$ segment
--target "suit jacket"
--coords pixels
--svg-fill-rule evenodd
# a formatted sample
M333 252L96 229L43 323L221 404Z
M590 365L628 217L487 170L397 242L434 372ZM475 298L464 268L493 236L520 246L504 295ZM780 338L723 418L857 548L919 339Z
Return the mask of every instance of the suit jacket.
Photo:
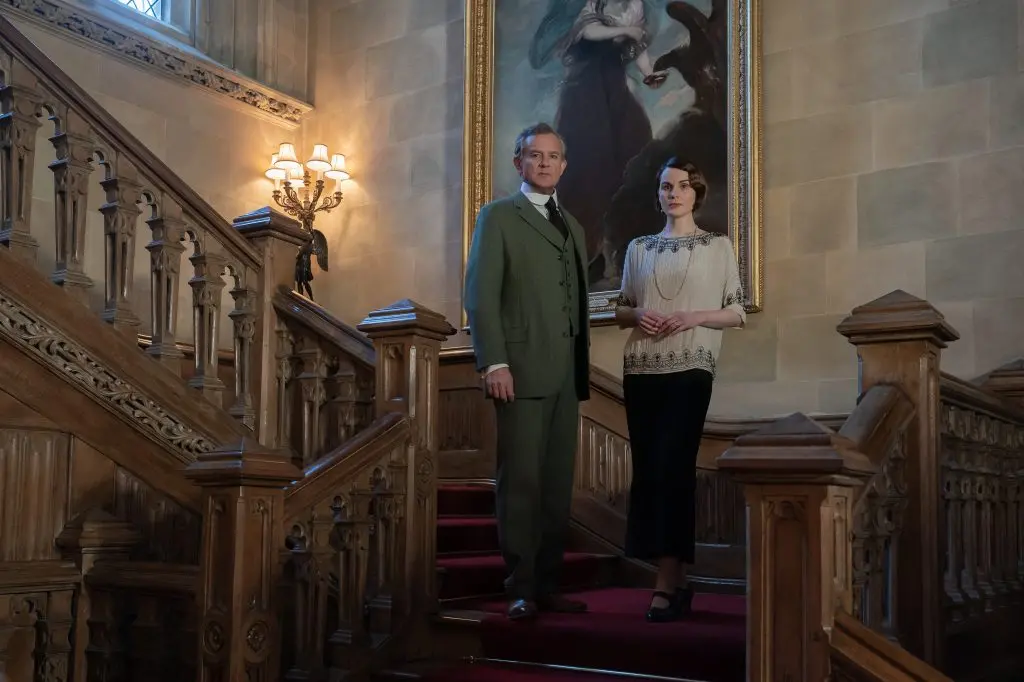
M477 219L467 265L464 298L478 369L482 370L494 364L507 363L513 376L516 397L543 397L557 393L563 384L565 372L573 370L576 376L577 394L582 401L589 397L589 315L587 291L585 238L583 228L568 212L561 210L575 242L579 309L570 313L576 316L576 338L570 342L566 333L564 242L559 232L520 191L512 196L494 201L482 207ZM570 357L574 358L576 366L569 368ZM574 342L576 353L569 353Z

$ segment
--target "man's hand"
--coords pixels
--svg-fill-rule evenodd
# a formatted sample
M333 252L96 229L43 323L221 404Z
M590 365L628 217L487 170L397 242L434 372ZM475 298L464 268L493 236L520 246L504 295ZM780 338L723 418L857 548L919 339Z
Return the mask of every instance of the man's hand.
M703 320L700 314L696 312L686 311L678 311L668 315L660 330L660 334L664 336L669 336L683 332L701 325Z
M668 318L665 314L649 309L643 309L637 308L634 313L636 317L637 325L642 331L649 335L655 335L659 333L666 322Z
M484 378L485 389L488 397L505 402L512 402L514 399L514 384L512 374L508 368L503 367L495 370L487 374Z

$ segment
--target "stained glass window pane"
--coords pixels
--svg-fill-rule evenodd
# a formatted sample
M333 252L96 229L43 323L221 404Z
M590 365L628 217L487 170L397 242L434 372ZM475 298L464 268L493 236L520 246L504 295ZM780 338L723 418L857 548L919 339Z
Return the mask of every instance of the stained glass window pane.
M116 0L129 7L157 20L162 20L162 4L163 0Z

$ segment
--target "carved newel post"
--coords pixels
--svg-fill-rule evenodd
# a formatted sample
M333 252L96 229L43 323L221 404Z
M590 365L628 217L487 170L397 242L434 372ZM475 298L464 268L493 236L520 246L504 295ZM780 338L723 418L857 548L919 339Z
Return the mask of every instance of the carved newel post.
M942 492L940 450L940 350L960 336L929 302L898 290L858 307L839 325L838 330L856 347L860 365L860 395L879 384L898 386L911 401L915 415L907 427L906 460L907 506L897 560L896 604L899 642L909 651L936 668L942 669L943 578L944 562L940 541L940 509Z
M297 221L268 207L234 218L233 225L251 243L263 258L254 296L255 317L250 374L256 423L256 436L259 441L272 447L286 447L288 434L277 434L279 408L277 386L277 331L278 319L273 299L280 286L290 289L295 277L295 261L298 248L308 240Z
M442 342L457 331L441 315L407 299L370 313L357 328L373 340L376 352L375 411L378 418L388 413L397 412L407 415L412 423L412 445L408 460L406 490L416 492L406 496L404 517L406 551L403 581L405 608L415 623L426 624L426 615L436 609L437 600L435 536L436 532L437 456L439 445L439 386L438 382L439 354ZM417 649L420 639L414 636L412 646Z
M287 455L269 450L254 440L244 439L239 443L204 454L188 467L186 475L203 488L203 538L200 555L199 634L200 661L197 678L201 682L241 682L278 679L280 634L276 600L281 567L280 554L284 547L283 507L285 487L302 476Z
M800 413L780 420L752 434L742 436L717 461L719 469L743 483L748 513L748 596L747 681L752 682L820 682L829 676L829 638L837 608L851 612L851 517L857 488L875 471L867 457L856 451L851 442Z

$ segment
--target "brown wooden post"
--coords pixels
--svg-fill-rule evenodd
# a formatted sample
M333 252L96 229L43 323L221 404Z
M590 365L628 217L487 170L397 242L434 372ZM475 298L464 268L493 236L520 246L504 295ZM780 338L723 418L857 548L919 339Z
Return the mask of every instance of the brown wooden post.
M202 455L186 471L186 475L203 488L203 538L200 557L200 590L198 608L200 614L198 681L203 682L247 682L253 679L270 680L279 678L280 633L276 602L281 569L280 555L284 547L284 487L302 476L286 455L267 449L254 440L245 440Z
M719 470L731 474L744 485L748 514L748 601L747 682L820 682L829 676L829 638L836 609L851 610L851 530L855 491L875 470L868 458L854 449L853 443L798 412L739 439L717 459Z
M90 647L90 629L99 629L96 624L90 625L94 618L91 591L84 580L99 560L128 560L133 549L142 542L142 535L129 523L121 520L99 508L91 508L71 519L55 539L64 559L72 560L81 572L83 580L75 606L74 618L78 626L74 631L72 672L71 679L85 681L87 670L86 654ZM95 648L102 651L93 651L94 658L106 660L114 679L124 671L124 644L115 627L106 628L112 614L107 613L94 617L104 625L103 637L93 637L101 641Z
M411 653L424 653L425 640L416 634L425 634L428 615L437 609L436 546L436 521L437 465L440 393L438 379L439 357L442 342L457 331L441 315L407 299L370 313L357 328L373 340L376 352L375 403L376 416L397 412L407 415L412 423L412 449L408 461L404 518L406 555L403 570L404 611L409 615L415 627L410 639Z
M860 395L877 385L898 386L912 402L916 413L907 430L906 453L907 506L898 557L896 596L899 641L906 649L934 667L942 669L944 612L942 608L944 559L940 540L944 518L940 513L942 495L940 449L940 350L960 336L929 302L898 290L858 307L837 328L857 349L860 368Z
M251 387L256 417L256 439L270 447L289 447L288 434L278 434L277 349L277 315L273 302L274 293L282 286L289 288L294 284L295 262L299 246L308 239L297 221L267 206L234 219L234 227L253 244L262 257L262 268L257 279L255 299L255 332L252 340Z

